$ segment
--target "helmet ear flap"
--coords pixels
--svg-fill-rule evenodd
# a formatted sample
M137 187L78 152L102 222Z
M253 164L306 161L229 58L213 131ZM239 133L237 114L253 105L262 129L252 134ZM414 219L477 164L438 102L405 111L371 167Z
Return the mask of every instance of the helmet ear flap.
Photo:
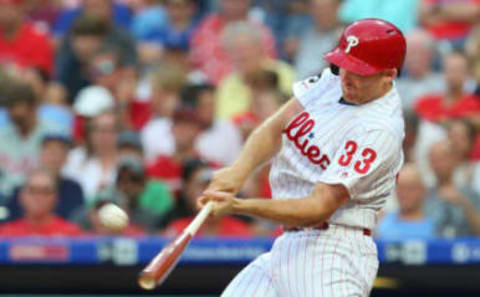
M332 73L333 74L337 76L339 75L339 68L338 66L331 63L330 64L330 69Z

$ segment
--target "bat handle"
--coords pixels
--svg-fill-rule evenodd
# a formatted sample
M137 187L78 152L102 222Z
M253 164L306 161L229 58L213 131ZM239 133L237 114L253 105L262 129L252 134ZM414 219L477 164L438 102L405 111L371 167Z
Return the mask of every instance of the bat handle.
M184 232L188 233L189 234L193 237L200 227L204 222L208 216L209 216L213 209L213 202L209 201L201 210L196 216L192 222L185 228Z

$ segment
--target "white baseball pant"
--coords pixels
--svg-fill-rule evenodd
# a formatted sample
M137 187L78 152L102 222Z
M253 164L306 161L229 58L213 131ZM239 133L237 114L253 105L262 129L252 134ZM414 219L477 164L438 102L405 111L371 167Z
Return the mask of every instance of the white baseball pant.
M372 287L378 268L377 248L371 236L364 235L362 230L331 224L327 230L305 230L294 232L286 232L275 240L271 251L260 256L240 272L226 288L220 297L364 297L368 296Z

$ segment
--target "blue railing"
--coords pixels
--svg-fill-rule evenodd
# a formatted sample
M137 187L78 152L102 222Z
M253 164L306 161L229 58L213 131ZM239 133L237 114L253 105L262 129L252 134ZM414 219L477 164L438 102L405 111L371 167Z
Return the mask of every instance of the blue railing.
M44 264L77 265L112 263L119 265L130 265L145 264L168 242L169 238L157 237L144 237L140 238L122 237L57 238L56 238L4 238L0 239L0 264ZM391 263L400 263L408 265L463 264L480 264L480 238L466 238L453 240L409 241L398 242L382 241L377 241L380 262L384 264ZM193 240L181 258L180 265L184 264L193 265L199 264L224 265L243 265L270 249L273 241L269 238L242 239L236 238L204 238Z

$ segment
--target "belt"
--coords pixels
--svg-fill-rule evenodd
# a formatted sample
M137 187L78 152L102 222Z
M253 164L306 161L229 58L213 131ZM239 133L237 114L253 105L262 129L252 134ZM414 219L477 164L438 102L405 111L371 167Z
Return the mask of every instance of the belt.
M296 232L301 231L306 229L306 227L288 226L283 225L282 228L284 232ZM330 226L331 225L327 222L324 222L324 223L311 227L312 229L317 230L328 230ZM357 230L361 230L365 236L371 236L372 234L371 230L369 229L364 228L360 228Z

